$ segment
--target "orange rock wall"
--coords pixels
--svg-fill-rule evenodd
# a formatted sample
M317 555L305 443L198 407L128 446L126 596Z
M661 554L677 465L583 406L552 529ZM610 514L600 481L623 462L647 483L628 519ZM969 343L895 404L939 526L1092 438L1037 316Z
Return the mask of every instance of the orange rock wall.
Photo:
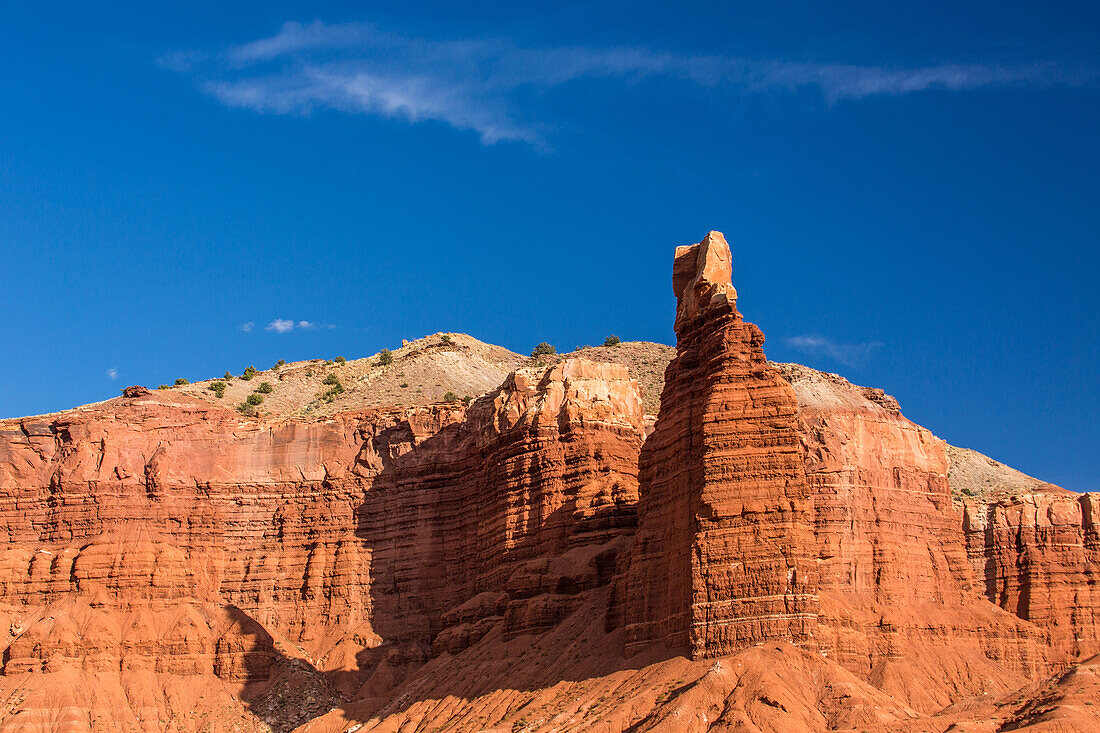
M653 432L643 448L640 463L639 530L612 621L625 625L627 651L638 651L657 641L673 648L688 648L692 657L718 656L767 639L807 640L812 634L817 611L816 574L813 565L812 511L798 439L797 403L792 390L762 354L763 334L756 326L744 322L736 309L736 293L731 284L731 252L721 235L712 231L700 244L676 250L673 284L677 298L677 355L667 369L661 410Z
M1047 630L1051 644L1063 657L1084 658L1100 651L1100 493L1077 494L1051 487L1047 490L991 501L969 500L963 501L964 523L968 555L975 575L989 601Z
M967 559L959 515L953 506L947 480L948 462L943 442L902 415L891 397L852 385L842 378L793 365L781 366L798 395L807 478L813 495L817 566L819 570L821 603L815 640L823 654L920 709L937 710L956 698L959 690L973 689L994 661L1004 668L1034 679L1049 669L1042 631L990 605L978 594Z
M353 657L388 640L399 645L399 664L424 662L436 634L455 624L439 648L462 646L499 620L513 633L551 627L573 608L577 593L608 583L617 553L634 530L642 414L639 390L622 366L569 361L552 367L519 371L501 388L467 410L458 405L417 408L401 413L344 414L323 422L255 423L190 399L148 393L43 419L4 422L0 443L0 603L12 610L11 673L41 670L65 656L80 657L80 645L67 643L59 658L54 652L57 622L43 623L44 610L72 595L91 605L77 615L121 628L183 622L180 634L195 636L194 665L183 662L170 630L163 638L104 628L101 641L108 667L182 664L196 674L214 671L225 680L244 683L266 679L269 666L218 660L216 647L235 648L216 617L205 631L189 633L195 612L180 609L222 608L261 630L271 658L269 631L309 654L322 669L371 668L372 656ZM504 593L484 614L446 615L480 593ZM123 623L117 619L132 611L147 621Z

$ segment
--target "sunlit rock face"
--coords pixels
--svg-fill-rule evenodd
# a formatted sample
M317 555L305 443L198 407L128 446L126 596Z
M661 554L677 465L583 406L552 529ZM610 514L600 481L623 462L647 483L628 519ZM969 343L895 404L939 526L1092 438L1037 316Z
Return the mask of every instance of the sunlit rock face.
M1100 651L1100 493L1075 494L1050 485L1011 497L964 500L963 506L967 548L971 564L981 589L989 601L1047 630L1051 644L1060 655L1072 658L1088 657Z
M128 388L121 398L49 416L0 421L0 630L7 628L0 678L0 731L174 731L523 730L928 730L1015 727L1056 714L1084 727L1098 720L1084 702L1097 688L1098 615L1096 495L1075 495L1050 486L980 497L951 486L952 448L903 416L890 396L808 368L766 362L762 333L738 314L729 246L713 232L674 255L677 355L667 367L658 420L646 420L639 385L622 364L570 359L524 365L469 406L457 402L339 411L321 418L253 419L179 392Z
M731 280L731 252L721 233L712 232L699 244L676 249L672 287L678 299L676 319L677 353L666 372L660 414L640 458L639 530L614 618L625 626L628 652L656 643L687 649L694 658L722 655L764 640L807 641L812 635L818 607L812 510L799 441L798 406L793 390L763 355L763 332L740 317Z

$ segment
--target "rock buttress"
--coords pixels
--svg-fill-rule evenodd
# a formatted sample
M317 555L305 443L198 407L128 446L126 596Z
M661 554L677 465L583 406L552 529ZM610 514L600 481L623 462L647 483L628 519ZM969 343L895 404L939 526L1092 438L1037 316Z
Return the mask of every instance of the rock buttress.
M656 428L643 447L639 471L639 528L622 585L617 586L608 623L624 626L628 654L658 642L672 648L687 648L694 658L722 655L762 641L777 639L806 642L813 634L818 603L813 556L813 522L799 441L798 407L794 392L762 353L764 334L737 311L729 247L720 233L710 232L700 244L677 248L672 285L678 300L676 322L677 354L668 367Z
M989 601L1045 629L1051 645L1061 656L1073 659L1100 653L1100 493L1075 494L1048 484L1038 490L1014 496L987 499L965 499L963 503L963 523L970 562L982 590Z

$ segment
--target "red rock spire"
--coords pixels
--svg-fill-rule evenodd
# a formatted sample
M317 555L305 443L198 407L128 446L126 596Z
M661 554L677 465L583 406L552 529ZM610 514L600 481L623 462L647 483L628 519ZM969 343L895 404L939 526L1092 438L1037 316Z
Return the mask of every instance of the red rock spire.
M744 322L737 310L729 246L720 232L710 232L699 244L676 248L672 284L677 297L677 355L668 368L656 429L643 448L640 466L639 530L626 581L624 604L612 612L626 627L628 652L659 642L675 648L688 648L693 657L716 656L768 639L806 640L812 634L818 609L812 557L812 517L798 435L795 393L763 356L763 334L756 326Z

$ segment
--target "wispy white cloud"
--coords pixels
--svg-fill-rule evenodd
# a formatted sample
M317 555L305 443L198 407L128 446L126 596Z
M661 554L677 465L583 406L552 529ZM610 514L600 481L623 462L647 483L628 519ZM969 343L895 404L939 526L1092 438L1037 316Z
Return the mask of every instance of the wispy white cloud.
M253 330L255 323L250 321L241 324L238 328L242 331L246 333L250 332Z
M288 333L296 328L300 330L305 330L332 329L336 327L332 324L319 323L306 320L281 319L277 318L269 323L264 329L280 334Z
M381 116L413 123L431 119L477 133L484 144L508 141L542 144L546 127L524 113L520 99L527 92L538 92L586 79L640 80L654 78L672 79L714 91L738 94L816 90L828 104L882 95L897 96L935 89L961 91L1010 86L1040 87L1089 85L1097 80L1094 70L1066 70L1055 64L935 63L910 67L797 62L773 59L666 53L631 47L604 48L588 47L525 48L500 40L428 40L389 32L367 23L328 24L318 21L308 24L287 22L275 35L235 46L216 54L180 51L160 59L165 68L197 74L203 89L227 106L274 114L308 115L318 108Z
M880 342L851 343L853 344L838 343L824 336L812 334L792 337L786 339L786 343L797 351L813 356L822 356L840 364L851 367L860 367L870 355L883 346Z
M119 373L117 367L110 367L105 371L106 376L110 378L111 380L115 380L119 377Z

